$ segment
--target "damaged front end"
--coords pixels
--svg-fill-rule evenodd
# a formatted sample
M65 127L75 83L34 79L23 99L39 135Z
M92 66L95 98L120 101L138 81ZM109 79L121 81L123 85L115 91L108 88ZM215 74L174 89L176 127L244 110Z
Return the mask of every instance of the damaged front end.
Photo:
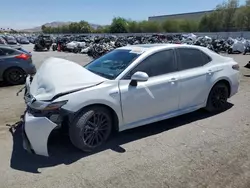
M51 133L54 129L68 127L68 120L75 115L74 113L66 110L65 106L70 105L70 94L96 86L107 80L107 79L96 74L86 69L78 64L64 59L56 58L49 58L41 65L34 76L28 76L26 79L26 83L23 89L25 90L24 99L27 107L24 116L23 131L26 138L24 142L25 148L30 151L34 151L34 153L39 155L48 156L47 142Z
M45 156L49 156L47 143L50 135L53 130L61 127L65 116L66 116L70 113L63 110L65 109L60 108L67 103L67 101L51 102L39 101L29 93L30 78L27 78L25 89L24 99L26 104L26 108L25 113L23 117L23 128L22 126L23 134L23 147L29 152L36 153L34 154Z

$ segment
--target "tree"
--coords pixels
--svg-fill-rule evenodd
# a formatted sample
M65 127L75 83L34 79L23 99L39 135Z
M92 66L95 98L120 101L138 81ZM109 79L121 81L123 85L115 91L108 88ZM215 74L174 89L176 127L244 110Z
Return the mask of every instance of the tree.
M250 30L250 7L249 6L245 6L247 7L244 7L243 11L244 19L244 25L247 30Z
M234 17L236 12L239 7L239 1L237 0L227 0L229 1L225 2L219 6L221 7L217 8L223 13L222 19L223 25L224 30L227 31L228 31L233 28L235 24L234 21Z
M210 14L208 18L209 18L208 21L208 27L211 29L208 31L213 32L218 32L223 30L223 12L220 10L216 10Z
M111 33L110 30L110 26L108 25L106 26L104 26L103 29L103 33Z
M246 22L247 22L245 15L246 17L245 11L245 7L243 6L238 9L236 11L234 16L234 20L233 20L235 24L235 27L239 29L240 30L244 30L246 26Z
M146 33L151 33L162 32L162 28L160 23L151 21L143 21L138 23L140 24L139 25L141 32Z
M88 22L84 21L80 21L79 24L80 33L91 33L92 31L91 27Z
M168 32L178 32L180 30L178 21L176 20L167 20L162 23L162 27L163 31Z
M93 32L98 33L104 33L104 27L103 26L99 26L94 30L93 31Z
M42 24L41 29L44 33L46 29L46 27L47 26L43 25Z
M201 19L198 26L199 30L200 31L205 32L210 30L209 25L209 16L205 14Z
M126 33L128 32L127 25L128 27L128 23L126 19L119 17L117 17L112 20L112 24L110 26L110 32L113 33Z
M179 28L181 29L178 29L182 32L196 32L198 27L198 25L195 21L187 20L180 20L178 21L179 23Z
M140 33L141 31L141 29L138 23L139 22L133 21L127 21L128 24L127 27L128 32L133 33Z

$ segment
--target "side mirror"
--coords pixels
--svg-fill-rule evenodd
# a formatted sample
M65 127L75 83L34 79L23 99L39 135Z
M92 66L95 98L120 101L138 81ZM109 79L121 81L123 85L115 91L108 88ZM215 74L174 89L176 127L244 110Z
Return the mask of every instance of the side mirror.
M135 86L137 85L137 82L144 82L148 80L149 78L148 74L144 72L138 71L139 72L135 72L131 77L131 81L130 85Z
M139 71L135 73L131 76L131 80L138 81L147 81L149 78L148 74L144 72Z

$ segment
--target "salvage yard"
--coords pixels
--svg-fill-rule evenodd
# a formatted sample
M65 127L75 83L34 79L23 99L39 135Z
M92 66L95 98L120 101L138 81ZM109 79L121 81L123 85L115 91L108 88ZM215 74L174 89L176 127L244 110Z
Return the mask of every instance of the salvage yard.
M250 188L250 182L250 70L243 67L250 59L250 55L230 55L241 65L241 80L239 93L230 99L228 110L220 114L212 116L201 110L190 114L123 132L114 136L102 151L88 155L79 151L72 146L66 136L58 140L58 135L54 135L49 146L53 149L52 156L48 158L29 154L23 150L20 126L12 135L6 124L13 124L19 121L24 110L23 93L16 97L16 93L22 86L7 87L1 82L0 95L0 188L15 188L30 187L34 188L53 187L86 187L90 188L105 187L156 187L172 188L207 187L215 188L220 187ZM82 65L90 61L86 55L51 51L49 52L32 52L34 65L38 68L45 59L51 57L59 57L74 61ZM23 46L27 51L32 51L33 45Z

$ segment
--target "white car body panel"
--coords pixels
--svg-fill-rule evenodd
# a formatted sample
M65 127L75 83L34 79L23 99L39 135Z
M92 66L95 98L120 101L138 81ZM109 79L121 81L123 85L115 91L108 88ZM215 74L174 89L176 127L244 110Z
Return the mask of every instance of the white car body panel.
M136 88L129 85L130 80L121 80L119 84L123 114L124 125L121 125L120 128L122 130L138 126L141 122L151 118L157 116L168 113L178 110L179 106L179 91L178 93L179 87L178 80L179 74L178 72L163 76L158 76L151 78L145 82L139 82Z
M45 61L35 76L30 86L27 78L27 90L36 100L33 105L40 105L45 101L51 100L56 94L81 88L80 90L56 98L53 102L68 101L61 109L76 113L85 107L98 104L104 105L112 109L117 116L118 120L118 131L121 131L151 123L191 112L206 106L208 95L211 89L218 80L225 80L229 82L231 90L230 97L237 93L239 85L239 71L232 69L232 65L238 64L231 58L227 58L219 55L205 48L197 46L166 44L150 45L126 46L119 49L129 49L141 55L133 62L114 80L109 80L97 75L74 63L63 59L53 58ZM197 48L209 55L212 59L212 61L201 67L171 73L153 77L144 82L138 82L137 88L129 85L130 81L122 78L134 67L151 54L164 49L172 49L177 47ZM27 135L36 154L47 156L47 140L51 131L56 127L56 124L46 117L34 117L27 115L25 122L25 130Z
M32 148L36 154L45 156L49 156L47 146L48 139L50 134L53 129L57 127L57 125L45 117L35 117L26 112L25 117L25 132L31 144L32 142Z
M180 90L179 88L180 94L180 99L179 103L180 109L185 109L190 107L193 106L201 105L205 103L206 96L208 92L207 84L210 80L210 76L208 76L208 72L209 68L202 67L186 70L179 72L180 75L179 80Z
M87 106L95 104L102 104L108 106L115 111L118 117L119 122L122 123L123 121L121 108L120 103L120 97L118 85L118 81L112 80L103 83L97 86L89 88L85 90L84 89L80 91L70 94L71 97L76 99L74 100L69 100L67 104L65 104L62 108L69 111L76 112L80 110L85 106ZM68 100L68 96L66 95L55 100L55 101L59 101Z

